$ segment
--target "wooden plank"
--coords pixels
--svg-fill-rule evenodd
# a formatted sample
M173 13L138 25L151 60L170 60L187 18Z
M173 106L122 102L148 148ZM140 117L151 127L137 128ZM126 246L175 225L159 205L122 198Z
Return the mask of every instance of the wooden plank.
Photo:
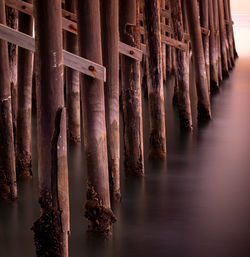
M63 63L64 65L90 76L100 80L106 81L106 68L96 63L63 50ZM2 24L0 24L0 38L7 41L17 45L28 50L35 52L35 39L32 37L23 33L22 33Z
M23 1L17 0L5 0L5 4L10 7L18 10L21 12L25 13L32 16L33 14L33 5L29 3Z
M187 51L188 50L188 46L187 44L172 38L162 35L162 43L172 46L183 51Z
M147 53L146 46L146 44L141 43L141 49L144 55L148 54Z
M144 52L134 47L132 47L122 42L119 42L119 51L120 53L137 60L140 61L142 60L143 53Z

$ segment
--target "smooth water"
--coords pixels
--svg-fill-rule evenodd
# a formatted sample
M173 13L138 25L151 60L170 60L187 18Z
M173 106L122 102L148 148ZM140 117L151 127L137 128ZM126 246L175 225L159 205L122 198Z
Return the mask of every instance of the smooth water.
M83 206L85 199L85 189L84 160L82 156L82 146L69 146L69 174L71 218L71 235L69 241L70 257L84 256L89 257L166 257L250 257L250 235L250 97L250 58L243 56L236 62L236 66L229 79L224 82L219 94L212 99L213 119L207 126L194 131L193 135L182 135L179 130L178 117L172 107L171 100L172 90L170 81L165 87L167 99L166 108L168 157L167 162L159 163L152 163L147 160L148 142L148 126L146 100L143 105L144 117L145 164L146 177L142 179L126 179L123 170L121 179L122 193L122 202L114 207L114 211L118 219L114 226L113 236L111 241L89 238L86 232L87 222L83 215ZM33 243L33 233L30 229L33 223L39 216L39 212L36 168L37 162L35 157L33 161L34 180L25 181L19 184L19 200L13 203L0 203L0 257L35 257L35 249ZM32 145L35 154L36 145ZM34 129L33 134L34 140L36 136Z

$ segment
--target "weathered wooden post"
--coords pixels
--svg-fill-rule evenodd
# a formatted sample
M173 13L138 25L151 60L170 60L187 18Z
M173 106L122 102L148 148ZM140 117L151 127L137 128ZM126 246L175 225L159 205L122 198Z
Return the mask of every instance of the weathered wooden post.
M30 177L32 173L31 172L31 125L32 103L32 87L33 65L33 53L30 51L20 47L18 49L18 101L17 120L16 143L16 157L17 177ZM19 21L18 25L19 31L32 36L33 30L33 21L31 16L20 12L19 15ZM32 0L26 0L27 3L32 3Z
M220 35L219 17L218 4L218 0L213 0L214 16L214 23L216 34L216 42L217 48L218 70L218 75L219 83L223 80L222 73L222 69L221 52L221 45L220 40L221 42Z
M231 67L230 67L231 69L233 65L234 67L234 54L233 37L233 32L232 21L230 17L230 13L229 2L228 0L224 0L224 9L225 15L226 29L228 42L229 52L229 56L228 56L230 59Z
M223 78L227 77L229 76L228 59L228 45L226 31L224 13L223 0L218 0L219 21L220 33L221 52L222 68L222 72Z
M139 61L126 56L121 56L121 76L122 98L124 129L125 161L124 159L126 173L129 175L142 176L144 172L143 137L142 112L141 92L140 77L140 63ZM120 37L122 42L131 46L134 47L140 48L139 12L139 0L120 0Z
M238 54L236 49L234 35L233 25L231 22L232 32L231 30L233 41L234 55L234 59L238 58ZM231 5L231 0L228 0L229 14L230 21L232 21Z
M11 93L9 71L8 50L8 46L6 41L0 40L0 75L1 79L0 88L0 199L13 199L17 198L16 172L15 163L14 141L13 130L11 100ZM0 0L0 23L6 24L5 4L5 0Z
M67 119L68 137L72 142L77 143L81 141L81 136L80 103L80 87L79 72L68 67L66 69L66 90L67 94L66 95L67 115ZM78 54L78 41L77 36L70 32L66 32L66 47L67 51L72 52L70 53ZM65 0L65 9L73 13L76 13L76 0Z
M102 30L102 40L103 60L103 64L106 68L107 74L106 79L106 83L104 84L105 96L106 125L107 131L108 159L109 173L109 177L111 198L115 200L120 200L120 139L119 128L120 130L119 121L119 1L115 0L105 1L106 0L101 0Z
M16 126L17 110L17 48L16 44L8 43L9 63L10 81L11 87L12 107L12 117L13 121L14 137L15 137ZM18 23L18 11L15 9L8 7L6 7L6 25L14 29L17 29Z
M166 81L167 72L166 69L166 46L163 42L162 45L162 64L163 80L164 84ZM161 8L164 9L165 9L166 3L165 5L165 0L161 0ZM161 17L161 22L162 24L166 24L166 20L165 17ZM163 30L161 30L161 34L162 32L165 36L165 31Z
M200 6L200 23L202 27L206 30L206 33L202 33L203 47L204 51L206 70L207 74L207 78L209 93L210 91L210 67L209 48L209 39L210 35L209 28L209 17L208 13L209 9L208 7L209 1L211 2L211 0L207 0L203 0L198 3L200 3L199 8Z
M213 1L208 1L209 19L209 27L210 31L209 44L210 67L210 85L211 93L213 93L217 91L219 87L218 70L218 51L216 41L216 33L217 33L216 29L214 25L214 7L213 9L214 4Z
M63 73L62 46L61 2L61 0L34 0L35 28L36 48L35 56L36 54L37 94L37 108L38 164L39 186L40 194L39 201L41 208L41 213L40 217L34 224L33 229L35 233L35 241L37 256L59 256L68 257L68 251L69 215L68 169L67 164L66 113L64 106Z
M107 150L106 128L105 115L104 86L103 81L81 74L81 92L84 133L84 143L87 167L87 201L85 205L85 215L89 220L89 231L101 232L106 234L110 232L112 223L116 221L110 208L110 199ZM100 4L99 0L86 0L84 1L78 0L78 8L77 12L78 18L79 44L79 50L81 56L99 64L102 64L102 49L100 13ZM89 69L96 73L90 65Z
M148 78L148 92L150 128L150 150L149 157L153 158L157 158L166 159L166 142L165 119L164 96L163 87L162 64L161 41L160 14L160 2L157 0L144 0L144 22L146 38L147 46L147 51L149 71Z
M181 127L183 130L190 131L192 130L192 123L191 106L189 90L189 49L185 51L177 49L176 51L177 57L177 69L176 80L177 86L176 84L177 90L177 104L179 112L180 122ZM170 0L171 8L171 13L173 24L174 33L178 41L184 42L184 31L183 18L182 11L181 0L175 1L177 0Z
M172 55L173 57L172 51L173 53L173 47L172 47L168 45L164 46L166 47L166 76L170 76L171 75L173 71L173 67L172 64L173 66ZM166 1L165 4L167 10L169 10L169 0L164 0ZM166 24L171 26L169 17L167 17L166 20ZM168 36L170 36L170 34L168 33L165 34Z
M196 71L196 84L198 99L198 121L206 121L211 119L211 110L208 89L207 77L206 73L205 60L202 41L200 24L199 21L197 0L187 0L185 8L187 8L187 14L188 18L192 50L195 69Z

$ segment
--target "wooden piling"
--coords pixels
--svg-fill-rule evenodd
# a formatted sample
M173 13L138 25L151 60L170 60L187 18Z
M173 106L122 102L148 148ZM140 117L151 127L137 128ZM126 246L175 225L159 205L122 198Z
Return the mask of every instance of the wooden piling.
M81 141L81 126L80 113L81 115L80 108L80 85L79 72L68 67L66 67L66 72L65 76L66 82L66 97L67 115L67 119L68 137L71 142L77 143ZM66 47L67 51L77 55L79 51L78 46L78 40L76 35L70 32L66 32ZM76 0L65 0L65 9L72 13L76 13Z
M37 102L37 122L38 154L38 164L39 186L40 194L39 201L41 209L41 213L40 217L34 224L33 229L35 233L35 241L37 256L58 256L67 257L68 253L67 249L69 228L69 208L68 179L67 154L66 123L66 115L64 105L63 72L62 45L61 3L61 0L34 0L35 28L35 38L36 42L35 47L36 62Z
M176 50L177 60L176 58L177 64L176 84L177 92L177 104L179 112L180 121L181 129L187 131L192 131L192 123L191 106L189 90L189 49L187 52L178 49ZM174 33L178 40L184 42L184 31L183 18L182 11L181 0L175 1L177 0L170 0L171 8L171 13L173 25Z
M104 85L105 95L105 102L106 124L107 134L108 156L109 177L111 198L115 200L120 200L120 139L119 128L120 130L119 121L119 2L116 0L104 1L106 0L101 0L102 20L102 38L103 64L106 68L107 71L106 82Z
M163 42L162 44L162 67L163 79L163 83L167 82L166 81L167 72L166 69L166 46ZM165 5L165 0L161 0L161 8L165 9L166 3ZM166 23L166 19L165 17L161 17L161 23L164 24ZM161 30L161 33L165 35L165 31L163 30Z
M214 1L208 1L209 19L209 27L210 31L209 44L210 67L210 91L212 94L216 92L217 91L219 87L218 68L218 51L216 41L216 37L217 31L214 24L214 10L213 5L214 7Z
M185 8L189 7L188 8L187 13L188 18L192 50L195 69L196 71L196 84L198 100L198 121L206 121L211 119L211 111L209 95L208 91L208 87L206 71L204 54L201 34L201 30L198 15L198 6L196 0L187 0Z
M13 131L11 99L11 93L9 72L8 51L8 46L6 41L0 40L0 75L1 79L0 88L0 199L13 199L17 198L16 172L15 163L14 140ZM0 0L0 23L6 24L5 4L4 0Z
M221 54L222 72L223 79L229 76L228 57L228 44L227 40L225 22L224 11L223 0L218 0L219 21L220 36Z
M210 33L202 33L203 46L204 52L205 61L207 77L208 86L209 94L210 92L210 66L209 47L209 41ZM199 2L200 4L200 21L201 27L205 28L207 31L209 28L209 8L208 3L210 1L212 0L203 0Z
M162 63L161 42L160 14L160 5L159 1L155 0L144 0L144 23L146 36L147 50L148 64L149 68L148 81L148 94L149 108L150 136L150 150L149 157L154 158L166 159L166 142L165 119L164 94L163 89Z
M174 48L168 45L166 45L166 76L170 76L173 72L173 68L172 63L173 65L172 59L173 53L172 55L173 49ZM164 0L166 1L165 4L167 10L169 10L169 0ZM171 25L170 22L170 20L167 16L166 21L166 25ZM168 33L165 34L168 36L170 36L170 34Z
M127 175L142 176L144 173L143 139L142 114L141 89L140 80L140 62L126 56L121 56L121 76L122 98L124 133L124 150L125 158L124 162L126 173ZM139 1L127 0L120 0L120 33L121 41L131 46L140 48L139 10Z
M32 89L33 62L33 53L30 51L20 47L18 49L18 103L17 120L16 143L16 161L17 177L30 177L32 173L31 172L31 129ZM19 15L19 22L18 27L19 31L32 36L33 30L33 21L31 16L20 12ZM32 0L25 0L29 3L32 3Z
M12 115L14 134L14 139L15 139L17 111L17 51L18 53L16 44L8 43L9 66L10 78L11 89L12 107ZM17 29L18 25L18 11L15 9L6 6L6 25L14 29Z
M106 128L105 115L104 86L103 81L81 74L81 93L83 120L84 144L87 167L87 201L85 205L85 215L89 220L89 231L110 234L111 226L115 219L110 207L110 199L107 150ZM86 0L84 1L78 0L78 8L77 13L78 19L79 47L80 55L85 58L102 65L102 49L100 13L100 4L99 0ZM93 73L97 72L90 67Z

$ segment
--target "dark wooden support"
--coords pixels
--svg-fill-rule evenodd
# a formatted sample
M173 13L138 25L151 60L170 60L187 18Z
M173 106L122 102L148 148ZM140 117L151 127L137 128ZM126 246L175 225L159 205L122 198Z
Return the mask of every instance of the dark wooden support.
M68 178L67 155L66 122L66 115L64 105L63 74L62 43L61 5L61 0L56 0L52 1L48 0L34 0L35 30L35 40L36 38L35 51L36 58L37 106L38 168L40 196L39 201L41 209L41 213L40 217L34 224L33 229L35 233L35 241L37 256L57 256L68 257L69 210Z
M229 52L232 65L233 67L234 65L235 60L234 51L234 42L233 27L233 23L232 19L231 14L230 0L224 0L224 1L225 19L229 22L226 25L227 31L227 35L229 47Z
M172 66L173 62L172 61L172 57L173 47L172 47L168 45L166 45L166 70L167 76L171 75L173 71L173 67ZM168 18L165 19L167 25L169 26L171 25L169 16ZM169 8L169 1L166 1L165 4L166 8L170 9ZM165 34L168 36L170 36L170 34L168 33Z
M140 176L144 174L143 138L142 115L141 89L140 78L140 62L127 57L128 56L121 56L121 78L122 96L122 100L124 131L124 138L125 158L124 162L127 175ZM140 48L140 43L139 10L139 1L127 0L120 0L120 33L121 41L131 46Z
M226 32L225 20L224 13L223 0L218 0L218 4L219 20L220 36L221 54L222 72L223 79L224 78L229 76L228 57L228 44Z
M209 41L210 33L202 33L203 46L204 52L205 62L207 75L207 79L209 92L210 92L210 66L209 47ZM209 13L208 2L212 0L203 0L201 1L200 2L200 23L202 28L208 30L209 32Z
M81 74L81 95L83 120L84 142L85 152L87 167L87 201L85 205L85 215L89 220L89 231L92 231L107 234L111 231L111 226L115 219L110 207L110 197L109 182L108 167L107 144L106 131L105 112L104 89L104 82L85 75ZM78 17L79 51L81 56L99 64L102 65L102 49L100 11L100 4L99 0L84 0L86 1L77 0L78 8L77 13ZM92 69L91 65L88 69Z
M77 143L81 141L81 136L80 103L80 89L79 72L68 67L67 66L65 75L66 77L66 95L67 117L67 127L68 137L72 142ZM74 54L78 55L78 40L76 35L70 32L66 32L66 50ZM76 0L65 0L65 9L73 13L76 13Z
M208 1L209 19L209 27L210 31L209 44L210 67L210 91L211 93L215 93L218 89L219 88L218 69L218 51L216 42L217 32L214 23L214 10L213 5L214 7L214 1Z
M6 41L0 40L0 75L1 79L0 88L0 199L5 199L5 200L17 198L16 171L15 164L14 142L13 129L12 116L10 78L9 73L8 46ZM5 4L4 0L0 0L0 23L6 24Z
M219 82L220 84L223 79L222 76L222 68L221 51L221 43L220 34L219 17L218 4L218 0L213 0L214 16L214 22L216 38L217 52L218 72L218 76Z
M166 81L166 77L167 73L166 68L166 45L164 44L162 44L162 64L163 80L164 84ZM165 0L161 0L161 8L165 9ZM161 22L164 26L165 25L166 19L165 17L161 17ZM161 33L164 35L165 35L165 31L162 25L161 29Z
M9 63L10 81L11 87L12 107L12 117L13 121L14 137L15 138L17 111L17 47L16 45L12 43L8 43ZM15 9L6 6L6 25L14 29L17 29L18 23L18 11Z
M16 159L17 177L30 177L32 173L31 172L31 120L32 98L32 87L33 65L33 53L30 51L20 47L18 49L18 103L17 120L16 143ZM32 36L33 30L33 21L32 17L26 14L20 12L19 15L19 26L18 24L19 31ZM27 2L32 3L32 0L27 0Z
M178 49L176 51L176 60L177 70L176 79L176 83L177 97L177 106L179 111L180 123L182 129L186 131L192 131L192 122L191 107L189 89L189 51L182 51ZM183 18L182 11L181 0L175 1L177 0L170 0L171 8L171 12L173 24L173 28L175 33L176 38L180 41L184 42L184 31Z
M188 12L187 10L190 33L191 42L194 64L196 72L196 83L198 99L198 121L206 121L211 119L211 110L208 89L207 77L206 73L205 60L202 41L200 24L199 21L197 0L186 0L186 9L188 6Z
M153 158L157 158L166 159L166 142L165 119L164 96L163 87L162 64L161 41L160 14L160 5L159 1L155 0L144 0L144 23L146 35L147 50L148 64L149 68L148 81L148 95L149 107L150 135L150 151L149 156Z
M107 69L106 83L104 84L105 96L106 125L107 133L108 157L109 174L110 190L111 198L115 200L120 200L120 139L119 128L120 130L119 121L119 1L115 0L107 1L103 0L101 1L102 19L102 36L103 64Z

